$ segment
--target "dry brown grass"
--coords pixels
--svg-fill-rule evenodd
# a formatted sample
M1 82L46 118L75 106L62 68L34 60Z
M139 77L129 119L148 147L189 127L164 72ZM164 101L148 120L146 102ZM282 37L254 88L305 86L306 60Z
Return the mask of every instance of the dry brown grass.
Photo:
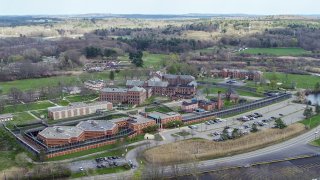
M190 160L194 158L199 160L204 159L219 157L237 153L250 151L256 149L261 148L268 145L279 142L301 133L305 130L304 125L300 124L294 124L282 130L278 129L271 129L265 130L245 136L235 140L231 140L223 142L215 142L207 140L189 140L181 141L164 145L150 149L144 152L145 159L149 162L165 164L175 162L185 162Z

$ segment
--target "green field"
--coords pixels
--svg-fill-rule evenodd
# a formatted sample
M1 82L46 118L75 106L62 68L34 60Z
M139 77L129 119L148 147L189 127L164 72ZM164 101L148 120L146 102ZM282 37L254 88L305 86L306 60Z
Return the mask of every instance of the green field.
M257 97L263 97L263 95L258 93L245 91L241 90L235 90L240 96L244 96ZM213 88L209 88L209 94L217 94L218 92L219 91L224 94L227 90L227 88L215 87ZM206 95L206 91L204 89L203 91L204 95ZM205 88L204 86L203 88Z
M314 128L320 125L320 115L316 115L310 118L311 119L307 119L300 121L300 122L306 126L312 128Z
M301 48L251 48L244 50L238 53L243 54L264 55L281 56L300 56L305 54L309 54L312 52L308 51L307 51Z
M143 56L143 59L144 67L151 68L160 68L163 61L164 60L168 59L169 55L163 54L153 54L147 53L145 52Z
M28 123L28 122L36 120L36 118L31 115L27 112L18 112L20 113L16 113L12 114L14 115L13 121L9 121L16 124L21 124Z
M276 77L278 82L282 82L285 85L289 86L293 83L291 82L297 83L297 87L300 88L308 88L313 89L316 83L319 82L320 82L320 78L316 76L308 75L289 74L280 73L266 72L265 74L264 72L264 77L268 79L272 79L275 74Z
M320 146L320 138L316 140L310 143L315 146Z
M55 106L55 105L48 101L40 101L36 102L24 104L21 104L5 106L4 111L1 113L12 113L28 111L42 109L48 109L46 108L51 107Z
M82 95L68 96L66 98L69 102L73 103L74 102L83 102L85 101L90 102L90 101L95 99L99 97L99 95L97 94L92 94L90 95L84 95L86 96Z
M71 178L78 178L86 176L91 176L105 174L118 173L123 172L128 170L130 169L127 169L123 166L117 166L119 167L108 168L94 169L96 170L92 169L84 172L80 172L74 173L71 175Z

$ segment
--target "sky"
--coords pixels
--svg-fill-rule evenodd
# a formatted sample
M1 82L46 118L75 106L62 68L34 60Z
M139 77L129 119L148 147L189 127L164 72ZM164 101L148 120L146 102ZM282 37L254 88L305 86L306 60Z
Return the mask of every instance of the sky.
M109 14L107 13L118 14L178 14L199 13L222 14L244 14L267 15L294 14L320 14L320 0L0 0L0 15L60 15L79 14L100 13Z

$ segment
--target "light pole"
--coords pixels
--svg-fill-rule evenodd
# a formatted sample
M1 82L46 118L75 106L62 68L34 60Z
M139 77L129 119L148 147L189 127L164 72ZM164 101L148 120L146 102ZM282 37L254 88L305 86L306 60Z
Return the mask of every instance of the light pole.
M317 130L314 134L315 134L315 141L318 133L318 132Z

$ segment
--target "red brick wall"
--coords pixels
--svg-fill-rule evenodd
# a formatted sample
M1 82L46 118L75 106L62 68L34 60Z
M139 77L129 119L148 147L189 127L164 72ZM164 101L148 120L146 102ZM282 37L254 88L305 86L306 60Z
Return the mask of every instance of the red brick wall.
M115 144L117 140L110 140L112 141L107 141L100 143L86 146L73 149L63 151L55 153L49 154L46 155L47 160L48 159L59 156L70 154L77 152L78 152L90 149L95 148L101 147L106 145ZM128 137L128 138L132 138L138 135L136 134L138 133L135 133L129 136Z

